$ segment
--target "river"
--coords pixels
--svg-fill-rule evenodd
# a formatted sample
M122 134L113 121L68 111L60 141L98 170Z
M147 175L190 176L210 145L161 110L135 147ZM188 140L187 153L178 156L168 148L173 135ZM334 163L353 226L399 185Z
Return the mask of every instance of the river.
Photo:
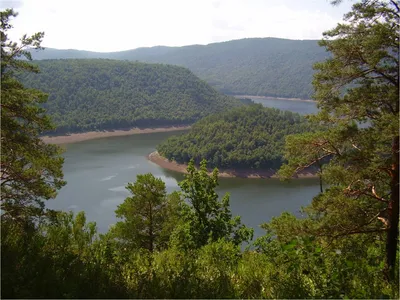
M105 138L64 145L66 150L64 154L65 161L63 170L67 185L61 189L56 199L47 201L48 208L77 211L85 210L88 221L96 221L100 233L108 230L109 226L117 221L114 211L117 207L129 194L124 187L129 182L133 182L138 174L151 173L165 181L168 192L178 189L177 182L183 179L184 175L163 169L146 159L146 155L155 150L156 145L168 137L182 132L177 131ZM288 211L298 214L301 207L310 203L312 197L318 193L319 189L318 179L310 178L292 180L291 182L281 182L277 179L259 179L221 178L218 193L222 195L229 191L232 215L241 215L243 223L254 228L256 237L262 235L264 231L258 226L275 216L279 216L283 211ZM311 113L315 111L315 103L278 100L255 100L258 102L280 108L279 104L286 106L294 105L291 110L296 111L297 104L301 103L299 113ZM268 101L279 101L274 104Z

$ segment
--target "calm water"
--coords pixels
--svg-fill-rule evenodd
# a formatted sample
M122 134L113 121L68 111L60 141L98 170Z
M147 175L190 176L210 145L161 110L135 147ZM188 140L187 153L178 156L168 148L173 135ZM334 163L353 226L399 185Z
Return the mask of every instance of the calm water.
M277 108L283 110L287 110L298 113L303 115L306 114L312 114L317 112L317 107L315 102L299 101L275 99L260 99L252 98L253 102L257 103L261 103L263 106L268 107Z
M165 133L154 133L92 140L66 145L64 173L67 185L61 189L56 199L48 201L48 206L55 209L79 211L84 210L89 221L96 221L100 232L104 232L108 230L109 225L116 222L114 210L129 194L125 189L126 183L134 181L137 175L150 172L163 179L169 192L178 189L177 182L183 179L182 174L163 169L146 159L146 155L155 150L156 145L168 137L183 132L169 132ZM313 196L317 194L319 190L318 179L296 179L287 184L276 179L255 179L221 178L218 191L221 195L229 191L231 202L231 209L234 215L241 215L243 223L254 228L256 237L264 233L258 226L262 223L269 221L272 217L280 215L284 211L289 211L297 214L302 206L309 204ZM298 102L304 105L309 105L309 102ZM283 101L291 104L295 101Z

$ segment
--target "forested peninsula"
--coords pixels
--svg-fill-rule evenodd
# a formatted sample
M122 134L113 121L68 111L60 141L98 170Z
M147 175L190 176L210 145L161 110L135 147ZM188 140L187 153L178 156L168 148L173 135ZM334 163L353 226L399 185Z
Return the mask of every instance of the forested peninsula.
M40 69L40 74L22 73L18 75L28 88L40 89L49 95L48 101L42 105L55 124L56 128L53 134L60 134L104 130L122 129L136 127L163 127L189 125L205 116L241 105L240 101L232 97L221 94L197 77L189 70L179 66L98 59L76 60L47 60L34 62Z
M260 177L268 177L273 176L275 172L283 164L283 149L286 135L308 132L312 130L306 119L298 114L287 111L281 111L277 109L263 107L260 103L247 106L239 107L226 112L211 115L199 121L193 125L189 132L176 136L171 137L157 147L160 157L155 153L150 155L149 159L167 168L169 166L161 161L163 157L171 162L170 168L177 171L185 170L181 165L187 164L191 159L198 166L203 158L208 161L207 168L219 168L227 176Z

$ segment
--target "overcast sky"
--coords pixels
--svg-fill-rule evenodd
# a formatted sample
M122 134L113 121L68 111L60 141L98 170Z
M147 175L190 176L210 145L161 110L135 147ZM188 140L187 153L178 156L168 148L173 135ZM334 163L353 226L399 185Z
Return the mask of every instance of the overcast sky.
M340 6L332 6L328 0L104 0L0 0L0 8L14 8L20 15L11 23L15 26L9 36L15 41L24 33L31 34L40 31L45 31L43 46L61 49L76 49L105 52L125 50L159 45L176 46L195 44L205 44L249 37L277 37L293 39L321 39L323 31L334 27L350 9L353 1L344 1Z

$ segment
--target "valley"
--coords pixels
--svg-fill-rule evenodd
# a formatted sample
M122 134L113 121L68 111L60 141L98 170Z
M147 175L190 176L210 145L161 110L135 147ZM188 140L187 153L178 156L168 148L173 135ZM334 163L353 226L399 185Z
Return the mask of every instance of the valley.
M183 179L183 174L165 169L147 160L147 155L154 151L156 146L164 140L181 132L166 132L104 138L63 145L65 161L63 169L68 184L61 189L56 199L48 201L48 208L78 212L84 210L88 220L96 221L99 232L105 233L117 220L114 212L129 194L125 187L128 182L133 182L138 174L145 174L150 172L164 181L169 192L180 189L177 183ZM272 217L280 215L284 211L290 211L300 216L301 207L308 204L311 198L319 192L319 179L311 178L297 179L287 183L276 179L221 178L218 193L222 196L226 193L230 194L231 208L234 215L240 215L245 224L255 229L255 238L262 236L264 232L259 225L270 220Z
M399 144L399 27L400 3L392 0L327 1L202 1L119 1L111 3L99 1L44 1L11 0L0 2L1 70L1 162L0 166L1 212L1 298L10 299L319 299L399 299ZM55 47L42 48L44 39Z

